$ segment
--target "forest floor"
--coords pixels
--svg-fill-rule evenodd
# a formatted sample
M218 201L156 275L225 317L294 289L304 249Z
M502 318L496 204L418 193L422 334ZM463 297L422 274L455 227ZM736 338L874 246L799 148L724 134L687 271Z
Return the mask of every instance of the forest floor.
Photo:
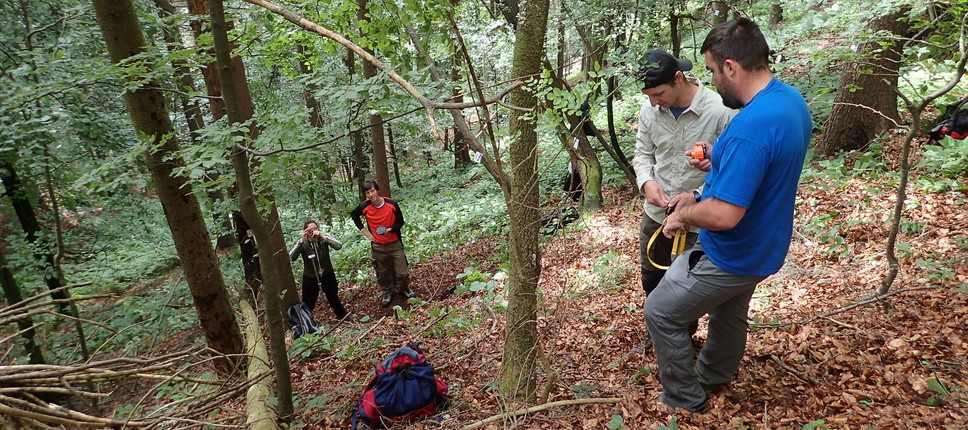
M761 283L751 305L748 347L736 377L726 389L710 396L710 411L693 415L679 411L672 417L656 398L661 388L656 376L657 366L651 346L643 342L643 294L638 279L638 230L642 201L628 190L608 190L605 207L543 241L538 323L541 348L551 371L542 371L537 385L550 402L580 398L620 398L618 403L569 405L489 424L488 429L613 429L619 421L628 429L678 428L687 429L968 429L968 200L964 192L931 193L910 189L901 237L900 271L887 300L862 305L880 285L889 270L884 250L896 191L882 175L871 174L862 179L805 177L801 184L792 246L783 270ZM485 289L472 294L447 294L460 280L456 277L471 265L492 274L502 262L494 258L498 238L467 244L412 267L412 287L429 305L413 306L396 299L401 311L379 307L376 284L340 286L348 309L362 319L337 325L324 300L315 315L333 334L352 329L353 337L323 353L293 361L294 392L301 396L326 396L324 406L300 409L299 423L310 429L347 428L349 417L376 362L407 342L419 341L440 377L449 384L453 402L439 418L395 427L417 429L458 428L503 412L497 390L505 331L503 315L486 305L503 291L504 280L495 283L496 296ZM700 345L707 335L705 316L693 343Z

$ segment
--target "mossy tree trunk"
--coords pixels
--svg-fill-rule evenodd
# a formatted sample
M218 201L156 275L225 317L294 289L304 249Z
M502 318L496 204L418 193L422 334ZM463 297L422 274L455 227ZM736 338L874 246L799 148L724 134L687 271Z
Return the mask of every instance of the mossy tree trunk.
M510 197L507 202L512 238L508 301L506 337L503 355L501 390L507 400L514 402L530 402L535 398L537 362L539 352L536 318L537 297L536 292L541 265L538 244L539 216L539 189L537 166L537 139L535 118L532 114L513 110L510 117L510 131L512 138L510 149ZM549 5L548 0L534 0L523 3L517 26L512 63L512 78L526 78L538 75L541 70ZM538 103L534 93L519 87L510 93L510 105L533 109Z

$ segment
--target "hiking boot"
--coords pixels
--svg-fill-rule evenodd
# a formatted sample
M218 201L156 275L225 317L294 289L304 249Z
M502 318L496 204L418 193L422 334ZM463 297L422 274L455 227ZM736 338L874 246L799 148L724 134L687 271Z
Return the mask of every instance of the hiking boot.
M708 394L716 394L721 392L725 389L727 384L710 384L700 383L701 386L704 392Z
M385 308L389 306L392 300L392 294L388 294L384 296L384 297L381 301L381 306Z
M414 298L417 297L415 293L412 290L408 289L404 291L403 295L408 299Z
M702 404L696 407L691 408L683 406L674 406L670 404L665 393L659 393L658 400L666 406L668 414L674 414L676 407L682 408L687 411L691 414L700 414L705 412L709 410L708 400L704 400Z

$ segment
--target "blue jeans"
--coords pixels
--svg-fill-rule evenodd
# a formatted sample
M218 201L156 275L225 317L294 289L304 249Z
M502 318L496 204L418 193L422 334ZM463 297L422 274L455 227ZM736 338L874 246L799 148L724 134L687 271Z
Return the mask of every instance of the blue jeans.
M675 260L657 287L648 297L644 310L649 333L652 339L664 391L663 400L670 406L695 411L705 410L707 399L703 386L713 386L727 383L733 377L744 354L747 338L748 307L756 285L767 277L734 275L720 269L708 259L702 249L701 242ZM697 361L693 365L693 349L688 329L689 324L708 312L709 326L707 339L699 354Z

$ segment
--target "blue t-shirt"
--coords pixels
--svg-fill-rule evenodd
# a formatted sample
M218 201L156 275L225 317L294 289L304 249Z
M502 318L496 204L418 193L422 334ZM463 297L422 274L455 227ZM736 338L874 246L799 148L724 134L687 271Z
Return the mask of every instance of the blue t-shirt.
M716 140L711 156L712 167L706 178L703 194L703 199L713 197L746 208L744 216L736 226L730 229L718 231L700 230L700 240L708 258L722 270L737 275L768 276L778 271L783 264L791 240L796 191L812 129L812 120L803 97L796 89L774 78L734 118Z

